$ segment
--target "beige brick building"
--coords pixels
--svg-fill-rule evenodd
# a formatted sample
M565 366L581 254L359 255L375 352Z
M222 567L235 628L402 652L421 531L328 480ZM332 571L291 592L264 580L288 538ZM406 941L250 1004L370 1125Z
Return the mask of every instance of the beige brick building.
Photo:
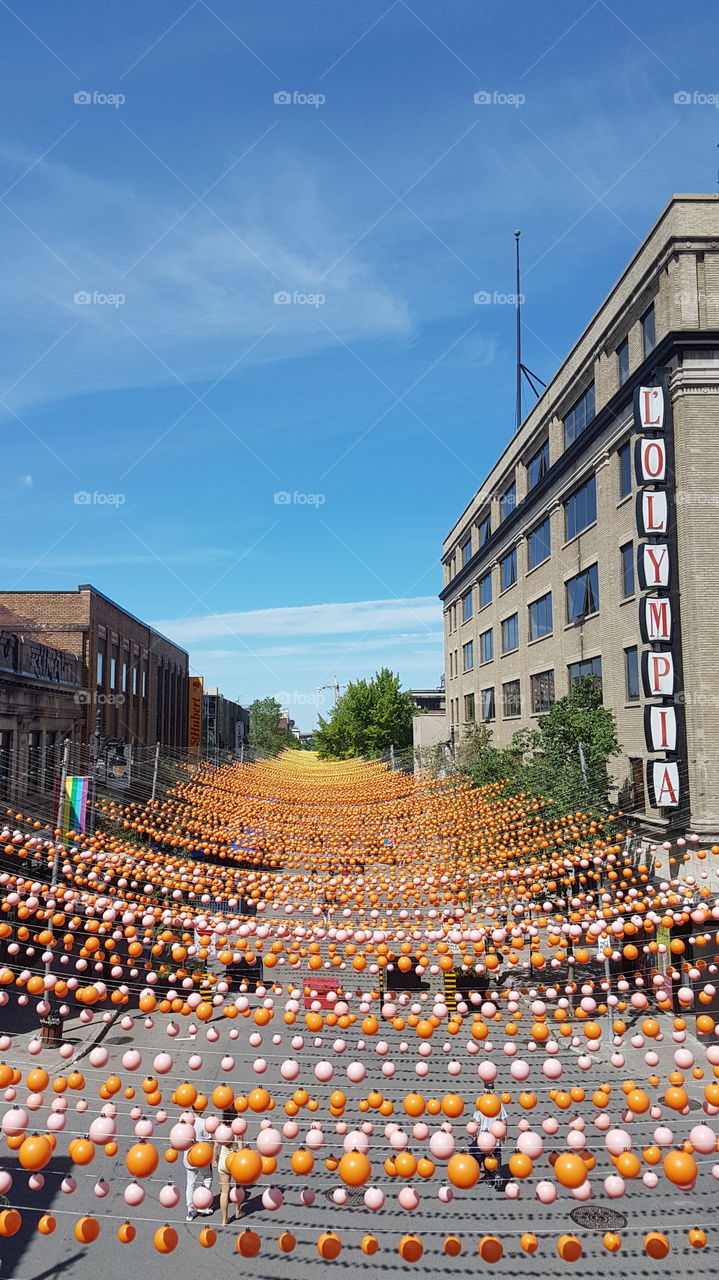
M71 591L0 592L0 604L22 615L27 636L74 655L84 664L86 687L79 695L85 718L82 740L86 742L98 726L102 736L120 738L133 746L151 746L157 743L183 752L187 749L189 660L188 653L88 584ZM30 632L28 619L35 625Z
M604 703L615 711L623 754L613 770L625 807L658 832L680 825L706 839L719 835L719 600L715 579L719 557L719 197L712 195L675 195L449 534L443 547L445 662L448 731L456 738L473 719L491 725L497 746L508 742L516 728L533 726L554 699L567 694L573 679L588 672L601 677ZM674 697L686 720L686 744L679 745L678 762L685 808L652 808L646 782L645 697L640 669L643 646L639 625L638 540L632 401L635 388L653 384L665 369L673 414L674 476L668 475L669 510L675 512L675 578L680 594L676 647L682 664Z

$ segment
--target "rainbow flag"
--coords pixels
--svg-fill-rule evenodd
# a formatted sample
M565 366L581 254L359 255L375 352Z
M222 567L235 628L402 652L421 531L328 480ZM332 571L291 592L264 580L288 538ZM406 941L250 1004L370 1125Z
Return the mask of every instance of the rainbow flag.
M89 777L68 776L65 781L65 793L62 797L58 796L56 804L56 826L63 832L85 830ZM56 785L59 793L59 779Z

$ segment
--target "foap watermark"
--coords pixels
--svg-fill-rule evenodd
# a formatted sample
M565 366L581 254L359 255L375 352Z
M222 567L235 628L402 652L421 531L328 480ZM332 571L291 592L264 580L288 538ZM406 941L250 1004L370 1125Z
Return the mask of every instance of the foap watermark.
M91 492L87 491L79 491L74 494L73 501L75 505L91 506L92 505L118 507L124 505L126 498L125 494L117 493L103 493L96 491Z
M518 109L526 103L526 96L521 93L498 91L481 90L474 93L473 101L477 105L494 105L511 106Z
M675 105L693 105L710 106L715 108L719 107L719 93L708 93L696 90L690 91L685 91L674 92L673 99Z
M318 507L325 504L326 499L326 495L322 493L318 493L314 494L295 491L291 493L288 491L278 491L273 496L274 505L301 505L314 506Z
M719 705L719 694L701 691L694 691L686 690L678 690L674 696L677 703L685 705L692 705L704 707L715 707Z
M125 304L126 299L126 295L119 293L105 293L97 290L93 291L80 290L74 293L73 300L75 305L93 305L108 306L117 308Z
M74 702L79 705L96 705L121 706L125 704L126 700L125 694L121 693L106 693L99 691L79 690L73 696Z
M281 290L275 292L273 296L274 305L290 305L307 306L317 308L323 305L326 301L326 295L319 293L305 293L298 291L289 291Z
M323 693L319 691L314 692L292 691L282 690L274 695L275 699L280 703L281 707L288 708L295 706L324 706L326 701Z
M99 91L78 91L74 93L73 101L77 105L94 105L111 106L116 109L125 104L126 100L126 96L121 93L107 93Z
M521 293L517 295L513 293L507 293L495 290L491 292L487 291L478 291L474 293L473 297L475 305L511 305L515 306L518 304L523 305L525 301L525 295Z
M713 507L719 507L719 492L715 491L697 491L677 490L675 494L675 505L680 506Z
M297 105L310 106L318 108L326 103L326 96L322 93L307 93L295 90L296 91L278 91L274 93L274 103L277 105Z

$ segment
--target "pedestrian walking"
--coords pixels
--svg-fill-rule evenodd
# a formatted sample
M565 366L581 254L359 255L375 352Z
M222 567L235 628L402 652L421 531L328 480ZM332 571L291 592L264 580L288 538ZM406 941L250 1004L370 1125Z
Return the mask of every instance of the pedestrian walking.
M222 1226L228 1225L228 1211L230 1200L231 1184L232 1180L227 1164L227 1157L234 1151L239 1150L239 1140L236 1138L228 1144L218 1144L218 1161L217 1165L220 1185L220 1205ZM236 1115L233 1109L224 1113L223 1123L227 1125L231 1124ZM235 1206L234 1220L238 1220L241 1216L241 1206L236 1201Z
M193 1124L195 1132L195 1142L207 1142L211 1144L213 1149L213 1158L210 1164L201 1168L196 1168L189 1163L187 1150L183 1155L183 1160L186 1176L186 1222L192 1221L196 1215L209 1216L214 1211L213 1206L197 1209L194 1202L194 1194L196 1189L201 1186L210 1190L212 1186L212 1171L216 1158L216 1146L212 1136L206 1128L203 1118L198 1114L195 1118Z
M488 1151L483 1151L479 1144L479 1136L483 1133L493 1133L492 1126L497 1119L506 1125L508 1117L505 1105L501 1104L499 1115L491 1117L476 1109L473 1115L473 1119L477 1125L477 1129L470 1146L469 1152L482 1166L483 1176L488 1178L490 1172L487 1168L487 1160L490 1156L495 1158L497 1163L492 1180L494 1188L500 1188L502 1184L501 1174L502 1160L502 1148L501 1141L496 1139L494 1147Z

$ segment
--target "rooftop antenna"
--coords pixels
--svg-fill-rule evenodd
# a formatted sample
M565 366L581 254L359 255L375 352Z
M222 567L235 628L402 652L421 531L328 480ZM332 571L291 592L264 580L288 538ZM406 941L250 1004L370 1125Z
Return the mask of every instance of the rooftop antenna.
M523 364L521 348L521 304L522 298L520 284L520 241L521 231L517 230L513 233L515 237L515 301L516 323L516 395L515 418L515 431L519 431L522 420L522 381L523 375L537 398L540 394L536 384L546 388L546 383Z

